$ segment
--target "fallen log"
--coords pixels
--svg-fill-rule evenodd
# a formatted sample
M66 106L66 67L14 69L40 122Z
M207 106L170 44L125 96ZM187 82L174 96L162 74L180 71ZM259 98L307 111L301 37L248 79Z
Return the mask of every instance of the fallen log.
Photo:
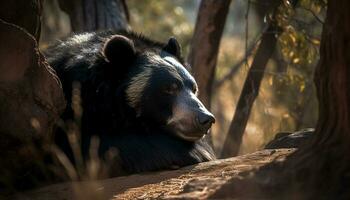
M274 161L277 162L283 161L285 157L295 150L293 149L276 149L274 150L264 150L242 156L202 163L196 165L190 166L176 170L140 174L97 181L66 183L53 185L31 191L21 194L17 194L13 199L33 199L37 200L46 199L58 200L65 199L204 199L211 198L212 195L218 195L218 191L233 179L240 179L248 175L256 169ZM232 194L232 196L237 196L237 194Z

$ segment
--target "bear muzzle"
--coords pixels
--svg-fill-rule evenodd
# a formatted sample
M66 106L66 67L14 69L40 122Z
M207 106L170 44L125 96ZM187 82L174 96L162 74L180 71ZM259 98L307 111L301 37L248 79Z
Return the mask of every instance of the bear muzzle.
M215 123L215 118L213 114L209 112L196 96L188 93L183 93L185 94L179 95L178 99L173 108L173 114L172 118L168 122L168 124L171 128L175 135L185 140L190 141L195 141L200 139L204 137L209 131L213 123Z
M207 111L203 112L199 112L197 115L196 119L196 123L199 129L202 130L207 133L211 127L215 122L215 118L213 114Z

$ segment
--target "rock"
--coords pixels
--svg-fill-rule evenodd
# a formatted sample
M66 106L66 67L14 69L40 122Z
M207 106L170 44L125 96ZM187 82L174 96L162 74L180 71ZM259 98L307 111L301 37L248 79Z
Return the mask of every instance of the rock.
M298 148L306 142L304 141L307 141L311 139L313 135L314 129L312 128L308 128L310 129L306 129L292 133L293 132L285 132L277 133L274 139L268 143L265 147L265 149L269 149L288 148Z
M97 181L69 183L65 183L54 185L17 195L13 199L34 199L38 200L45 199L57 200L70 199L164 199L204 199L211 198L214 193L216 197L221 196L216 192L232 179L239 179L252 173L252 170L256 169L273 161L280 162L295 149L276 149L274 150L264 150L242 156L202 163L172 171L168 171L140 174ZM225 189L225 197L230 196ZM231 191L237 193L237 189Z
M16 188L26 188L26 184L30 185L29 180L36 170L42 175L43 170L39 169L39 166L44 166L42 162L44 155L45 144L49 145L49 141L52 140L52 131L54 126L65 106L65 102L62 89L59 81L54 73L47 63L45 59L39 51L35 38L24 29L16 25L0 20L0 128L0 170L3 174L0 177L0 193L7 189L9 185Z

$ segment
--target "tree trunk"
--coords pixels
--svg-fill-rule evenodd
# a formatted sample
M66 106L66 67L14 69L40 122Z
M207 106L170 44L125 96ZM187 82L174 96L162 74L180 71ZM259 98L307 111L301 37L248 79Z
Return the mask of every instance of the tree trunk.
M2 44L0 48L0 164L0 170L3 174L0 178L0 200L1 198L1 193L10 189L22 189L36 185L38 180L47 176L50 174L44 163L44 157L49 151L48 146L52 140L52 134L54 126L65 106L63 92L61 87L59 81L43 57L38 50L37 44L33 36L23 29L15 25L0 20L0 43Z
M350 13L347 11L350 6L350 2L346 0L339 0L337 1L328 1L327 16L323 28L320 52L320 59L316 68L314 80L316 86L317 96L319 103L319 117L315 131L311 141L292 154L283 162L276 162L272 165L268 165L259 169L255 174L253 179L246 179L247 187L259 189L251 192L257 192L272 199L350 199L350 153L350 59L350 53L348 50L350 47ZM237 181L230 186L232 187L244 184L244 182Z
M234 196L227 193L215 198L256 199L350 199L350 153L350 54L349 50L350 46L350 13L347 11L350 6L350 2L346 0L339 0L337 1L328 1L327 16L323 28L320 52L320 59L316 68L314 80L316 86L319 103L319 117L313 138L307 143L304 143L303 146L284 160L277 160L271 164L261 167L257 170L242 178L232 180L227 184L226 189L222 187L218 191L221 195L223 191L231 191L240 187L243 191Z
M199 8L194 34L192 40L191 48L188 60L189 64L191 65L193 74L197 81L200 90L199 97L203 103L207 108L210 108L212 85L214 79L217 59L220 41L228 12L231 0L221 0L220 2L213 0L202 0Z
M40 35L40 24L41 0L32 0L30 1L7 1L1 3L0 36L0 150L0 170L2 174L0 178L0 199L2 192L6 192L10 189L23 189L35 185L37 180L43 178L49 174L47 166L44 163L44 157L49 150L48 147L52 138L52 133L54 126L65 106L65 102L62 89L58 79L38 49L36 38L38 39ZM9 22L3 21L2 19L8 20Z
M327 15L323 30L320 51L320 60L316 69L314 81L317 89L317 95L319 102L319 119L316 127L314 140L308 145L298 151L287 160L287 169L292 172L294 179L299 180L297 187L298 192L301 192L306 199L317 196L327 199L350 199L350 153L350 59L350 13L347 11L350 6L350 2L346 0L339 0L337 1L328 1L328 6ZM302 172L302 177L299 176Z
M219 80L215 80L214 84L213 89L216 89L220 87L227 81L231 79L238 72L241 67L245 62L253 53L258 42L258 41L253 40L255 41L247 47L246 54L246 55L233 66L231 67L230 71L226 74L220 79ZM257 15L259 20L258 23L259 27L254 27L256 28L260 31L262 32L264 27L264 22L263 22L266 16L270 13L271 9L275 8L279 1L280 0L265 0L263 4L254 4L255 7L255 11ZM276 51L275 50L271 58L271 59L275 60L278 65L278 72L281 72L280 68L285 68L286 66L284 65L280 67L282 63L278 61L278 55Z
M120 30L128 30L129 28L128 22L129 18L129 15L125 0L59 0L59 6L70 16L72 31L77 32L92 31L109 29Z
M239 153L239 150L242 142L242 138L255 100L257 98L260 88L260 87L268 61L272 55L275 49L278 37L282 33L282 29L274 22L270 22L270 23L263 33L260 44L257 51L247 75L243 88L236 106L236 110L234 115L228 132L226 137L224 146L221 155L222 158L225 158L235 156ZM284 2L280 0L280 2L275 9L276 10L274 14L275 15L277 14L277 8ZM294 7L296 4L296 0L294 0L293 5ZM274 15L272 19L276 19Z
M21 27L25 29L36 38L37 41L39 41L40 35L41 26L40 22L40 18L42 11L42 0L11 0L0 3L0 19L1 19L7 22L12 23Z

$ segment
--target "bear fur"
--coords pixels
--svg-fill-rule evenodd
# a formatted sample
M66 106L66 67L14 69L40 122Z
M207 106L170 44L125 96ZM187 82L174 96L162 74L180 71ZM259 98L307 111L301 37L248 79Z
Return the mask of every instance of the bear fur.
M191 88L194 98L197 87L194 80L185 69L175 73L170 64L186 66L181 56L181 50L175 38L171 38L167 43L156 42L145 37L131 32L111 31L102 31L75 35L48 48L45 54L48 59L49 64L53 67L61 81L67 103L68 104L61 118L67 123L74 121L74 113L72 107L72 92L74 83L79 83L82 109L81 123L81 151L86 160L89 156L89 150L92 137L97 135L99 139L98 154L104 160L110 150L114 149L116 153L115 164L109 173L113 176L124 174L175 168L215 159L213 150L204 137L197 140L186 140L172 133L172 127L164 127L174 113L172 109L177 86L173 85L167 88L162 88L165 82L184 76L189 77L180 84L184 87ZM65 132L59 127L55 137L55 142L74 163L74 157ZM193 104L196 108L203 110L201 103ZM171 62L164 62L163 55L167 56ZM161 89L165 93L159 94ZM207 127L211 126L211 121Z

